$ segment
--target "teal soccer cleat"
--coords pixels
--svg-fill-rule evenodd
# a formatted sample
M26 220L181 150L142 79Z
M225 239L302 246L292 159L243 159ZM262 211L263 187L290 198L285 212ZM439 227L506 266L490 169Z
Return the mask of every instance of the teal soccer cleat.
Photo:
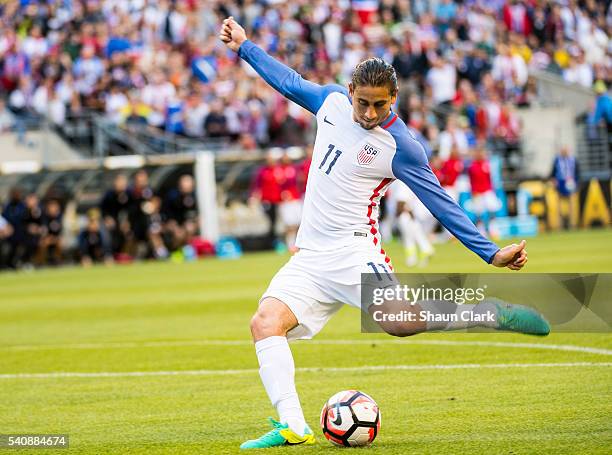
M521 305L516 305L503 302L493 302L497 309L497 320L498 326L496 330L517 332L520 333L541 336L547 336L550 332L550 325L540 313L529 307Z
M257 439L245 441L240 447L240 449L259 449L268 448L286 445L313 444L315 443L315 438L309 427L306 427L304 436L301 436L289 429L288 425L278 422L269 417L269 421L272 426L272 430Z

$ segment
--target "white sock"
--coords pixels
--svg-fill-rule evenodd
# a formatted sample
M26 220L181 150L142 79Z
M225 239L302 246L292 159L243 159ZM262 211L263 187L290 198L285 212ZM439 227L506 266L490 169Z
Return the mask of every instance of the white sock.
M280 336L271 336L255 343L256 352L260 367L259 371L261 379L271 402L277 411L281 422L288 424L289 428L297 434L303 437L306 424L296 389L294 380L295 372L295 366L291 351L286 337Z

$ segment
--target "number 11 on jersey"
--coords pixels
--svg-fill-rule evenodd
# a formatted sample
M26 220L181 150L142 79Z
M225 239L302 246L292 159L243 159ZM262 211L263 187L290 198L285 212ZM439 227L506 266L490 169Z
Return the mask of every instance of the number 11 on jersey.
M332 161L330 162L328 167L324 174L328 175L331 172L332 168L342 153L342 151L340 150L335 150L335 156L334 157ZM320 165L319 164L319 169L322 169L331 153L334 151L335 147L335 145L331 144L329 144L327 153L325 155Z

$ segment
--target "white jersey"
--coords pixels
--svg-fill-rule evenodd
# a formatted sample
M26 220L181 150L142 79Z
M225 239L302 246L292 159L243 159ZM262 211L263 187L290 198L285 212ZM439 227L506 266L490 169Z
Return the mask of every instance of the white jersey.
M302 221L298 233L296 244L299 248L314 250L328 250L352 244L355 236L372 236L376 243L380 242L377 226L380 200L387 188L394 179L391 163L396 151L395 141L389 132L379 126L368 131L353 120L351 103L345 94L334 92L327 97L317 113L318 126L304 202Z
M316 115L318 126L304 203L302 219L296 242L300 249L312 251L329 251L353 244L356 237L370 237L374 246L380 249L380 235L378 231L379 202L390 184L396 178L407 184L428 209L450 232L487 262L491 261L499 247L481 235L463 211L442 188L429 166L425 149L415 135L392 110L381 125L367 131L353 120L353 108L346 89L336 84L321 86L305 80L297 73L273 58L248 39L239 48L238 54L255 69L262 78L283 95Z

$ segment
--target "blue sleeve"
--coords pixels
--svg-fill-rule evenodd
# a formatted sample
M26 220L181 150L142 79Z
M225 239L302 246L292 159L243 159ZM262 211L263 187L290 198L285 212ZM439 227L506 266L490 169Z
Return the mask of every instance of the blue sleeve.
M392 161L392 169L394 176L406 184L440 222L447 229L468 248L477 254L489 264L499 249L496 245L482 235L461 208L446 192L441 186L429 165L424 148L408 130L404 123L396 122L399 126L390 129L397 146L395 155Z
M346 89L339 85L333 84L322 86L303 79L297 72L283 64L269 55L262 49L249 40L247 40L240 47L237 54L244 60L251 65L260 76L277 91L287 98L303 107L316 115L317 112L327 97L334 92L339 92L348 96Z
M430 159L432 155L432 151L428 141L419 131L413 128L409 127L407 127L412 134L413 134L416 141L420 144L421 144L426 154L426 156L428 160Z

